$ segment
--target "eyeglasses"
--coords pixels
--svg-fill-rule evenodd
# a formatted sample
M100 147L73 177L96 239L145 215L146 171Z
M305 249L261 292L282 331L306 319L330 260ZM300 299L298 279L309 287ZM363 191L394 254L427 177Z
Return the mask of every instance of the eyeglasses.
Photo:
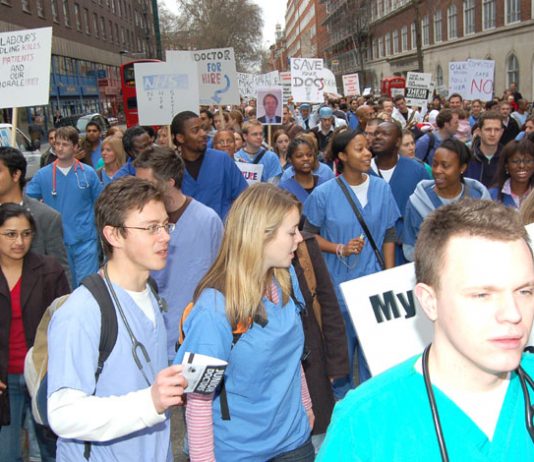
M160 225L156 224L150 225L146 227L124 226L120 226L120 228L127 229L135 229L140 230L147 231L149 235L155 235L159 234L161 230L165 230L166 233L169 234L173 232L175 228L175 223L166 223L168 224Z
M533 165L534 163L534 159L530 158L526 158L524 159L514 159L507 161L511 164L517 166L521 164L526 165Z
M9 231L1 233L0 234L9 240L14 241L20 236L23 240L30 239L33 235L34 234L32 230L24 230L20 232L14 231Z

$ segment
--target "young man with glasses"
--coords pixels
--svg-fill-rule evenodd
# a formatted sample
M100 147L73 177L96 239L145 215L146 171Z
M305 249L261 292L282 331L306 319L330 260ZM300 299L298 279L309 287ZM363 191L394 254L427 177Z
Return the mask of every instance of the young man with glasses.
M183 390L186 385L181 366L167 366L166 335L160 300L148 285L149 272L163 269L166 263L170 236L175 224L169 223L161 192L149 182L133 177L128 177L109 184L96 203L95 212L98 231L107 261L101 273L112 296L118 320L118 333L115 345L104 365L98 380L94 379L98 362L101 327L101 313L96 301L84 286L78 288L56 312L49 325L48 346L48 416L51 427L58 434L57 461L84 460L90 442L90 460L163 461L171 462L173 458L170 440L170 424L166 412L171 407L182 403Z

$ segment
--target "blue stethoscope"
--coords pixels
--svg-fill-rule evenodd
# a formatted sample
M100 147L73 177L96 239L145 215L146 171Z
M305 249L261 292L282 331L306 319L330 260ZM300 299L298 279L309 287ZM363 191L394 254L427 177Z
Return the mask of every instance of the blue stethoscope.
M73 166L77 181L78 188L83 190L89 188L89 183L83 165L80 161L76 159ZM57 172L57 166L58 160L53 161L52 184L52 189L51 193L53 197L57 197L57 178L56 180ZM80 181L80 177L78 173L78 167L83 174L83 177Z

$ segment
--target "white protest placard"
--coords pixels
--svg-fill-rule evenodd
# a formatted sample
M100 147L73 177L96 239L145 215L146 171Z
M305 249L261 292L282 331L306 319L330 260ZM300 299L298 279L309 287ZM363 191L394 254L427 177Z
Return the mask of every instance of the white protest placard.
M415 284L414 264L410 263L388 270L342 283L340 287L372 375L376 375L423 351L433 338L433 327L432 323L421 309L413 291Z
M370 87L366 87L363 92L362 95L363 96L370 96L372 93L372 88ZM402 88L402 90L402 95L404 92Z
M467 61L460 61L458 62L449 62L449 95L454 93L458 93L464 98L469 99L469 94L470 72L469 65Z
M494 81L495 61L489 60L468 59L469 77L469 94L468 98L471 100L475 99L479 99L482 101L490 101L493 97Z
M240 105L240 98L234 52L234 48L219 48L214 49L191 51L186 51L166 50L166 60L170 63L177 62L181 63L188 60L192 60L197 64L199 84L200 100L200 105Z
M256 93L255 82L255 75L247 73L237 73L238 84L239 92L240 96L244 98L254 98Z
M199 105L199 92L197 66L193 61L185 61L179 64L175 63L135 63L134 67L139 121L139 125L169 125L176 114L182 111L189 110L197 112Z
M433 86L432 81L432 74L428 73L408 72L406 80L405 95L407 105L410 106L425 107L429 99L432 95Z
M356 72L355 74L342 75L343 85L343 92L344 96L356 96L360 95L360 89L359 76Z
M256 91L262 88L269 88L276 87L280 85L280 77L278 71L274 71L268 73L255 75L255 87Z
M52 27L23 30L0 33L0 108L10 108L45 105L49 104L50 83L51 45L52 41Z
M250 185L261 182L264 166L263 164L255 164L244 162L237 161L236 165L242 173L249 186Z
M323 92L324 94L324 82L322 72L324 66L323 59L311 58L290 58L291 74L291 88L292 96L295 102L320 103L324 101Z
M280 84L282 88L283 94L283 103L286 105L291 97L291 72L287 71L288 72L281 72L279 73L280 79Z

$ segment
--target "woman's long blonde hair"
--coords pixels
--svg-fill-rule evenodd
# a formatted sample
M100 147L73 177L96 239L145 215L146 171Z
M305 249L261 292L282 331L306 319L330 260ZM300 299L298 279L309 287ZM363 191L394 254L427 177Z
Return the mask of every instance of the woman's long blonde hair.
M106 144L110 146L115 155L115 160L116 168L120 168L126 161L126 155L121 138L116 136L109 136L104 139L102 143L102 147Z
M224 294L226 300L225 307L227 318L234 329L239 325L249 326L257 315L265 319L266 315L262 302L262 298L274 277L282 289L282 300L284 305L288 302L291 292L291 282L288 268L272 268L266 274L263 269L265 245L274 238L283 220L292 209L300 210L300 204L291 194L270 184L260 183L247 188L236 200L232 206L226 219L224 236L217 258L194 292L194 303L198 299L202 291L207 288L213 288Z

